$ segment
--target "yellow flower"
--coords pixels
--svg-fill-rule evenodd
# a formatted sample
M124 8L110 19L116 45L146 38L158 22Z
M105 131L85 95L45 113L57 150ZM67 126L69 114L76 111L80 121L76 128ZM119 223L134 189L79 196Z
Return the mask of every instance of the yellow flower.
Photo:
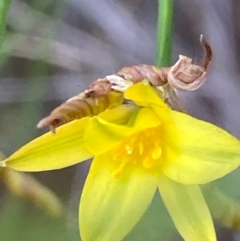
M240 142L225 131L209 123L198 120L185 114L174 111L168 108L149 85L144 82L130 87L125 94L125 98L134 101L136 105L123 105L114 109L106 111L96 117L89 117L69 123L57 129L57 134L48 133L32 141L1 163L2 166L7 166L20 171L42 171L63 168L83 161L90 158L94 157L81 198L79 215L80 219L80 229L82 240L87 241L121 241L140 219L150 204L156 191L158 190L178 230L184 239L188 241L215 241L216 237L210 213L198 185L212 181L225 175L238 167L240 160Z

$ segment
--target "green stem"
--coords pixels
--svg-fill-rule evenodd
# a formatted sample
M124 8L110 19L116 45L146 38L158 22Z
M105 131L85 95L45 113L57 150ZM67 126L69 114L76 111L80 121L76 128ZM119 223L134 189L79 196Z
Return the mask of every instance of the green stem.
M2 0L0 4L0 47L2 43L4 38L6 25L7 20L7 16L9 7L11 0Z
M171 65L172 45L172 25L173 5L173 0L158 0L158 19L157 40L157 56L156 65L159 66L169 66Z

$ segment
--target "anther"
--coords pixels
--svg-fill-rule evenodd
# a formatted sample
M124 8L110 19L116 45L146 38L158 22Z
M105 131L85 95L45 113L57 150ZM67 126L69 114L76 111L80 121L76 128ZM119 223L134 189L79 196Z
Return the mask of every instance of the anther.
M114 171L113 170L112 177L114 178L118 178L122 175L124 166L127 164L123 162L122 162L118 168Z
M155 162L153 159L149 158L145 158L142 163L144 168L150 168L154 166Z
M125 149L128 155L131 155L133 151L132 149L133 148L127 145L125 145Z
M152 153L152 158L155 160L159 159L162 153L162 149L159 147L158 147L155 149L154 150Z
M139 154L142 155L144 150L144 147L142 142L140 142L138 146L139 148Z
M118 169L116 170L112 173L112 177L115 178L119 178L121 175L123 171L122 169Z

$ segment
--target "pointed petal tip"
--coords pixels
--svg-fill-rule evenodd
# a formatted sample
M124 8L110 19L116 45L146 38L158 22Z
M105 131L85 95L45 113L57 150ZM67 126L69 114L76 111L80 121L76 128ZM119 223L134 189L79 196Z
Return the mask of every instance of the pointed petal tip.
M160 178L158 188L159 186L159 191L169 213L177 229L183 238L183 239L187 241L191 240L198 241L217 241L212 219L211 215L202 193L200 187L197 185L184 185L176 182L163 175Z

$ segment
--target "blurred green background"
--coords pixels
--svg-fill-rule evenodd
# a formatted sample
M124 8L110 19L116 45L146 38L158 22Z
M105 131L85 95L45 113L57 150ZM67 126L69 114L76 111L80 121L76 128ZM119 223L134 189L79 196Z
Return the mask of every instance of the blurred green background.
M84 90L89 83L96 79L115 72L123 67L142 63L154 65L157 51L157 0L61 0L57 1L49 0L13 0L10 6L7 20L6 33L0 51L0 150L7 156L30 140L47 130L36 130L37 122L60 103ZM174 2L173 27L173 63L182 54L189 56L199 63L203 56L203 51L199 43L199 35L203 34L210 43L214 54L206 82L202 88L192 93L179 93L181 99L190 114L221 126L240 138L240 65L240 18L239 14L240 2L223 0L216 1L206 0L179 0ZM66 219L60 220L52 217L29 202L11 194L4 184L0 182L0 241L7 241L50 241L80 240L78 228L78 203L90 162L64 169L64 170L33 174L32 176L55 192L64 205ZM135 241L182 240L176 231L163 205L160 197L156 195L152 205L139 223L123 241ZM215 183L230 196L240 201L239 181L239 169L231 174ZM220 222L216 221L218 240L240 240L240 236L235 231L224 228Z

